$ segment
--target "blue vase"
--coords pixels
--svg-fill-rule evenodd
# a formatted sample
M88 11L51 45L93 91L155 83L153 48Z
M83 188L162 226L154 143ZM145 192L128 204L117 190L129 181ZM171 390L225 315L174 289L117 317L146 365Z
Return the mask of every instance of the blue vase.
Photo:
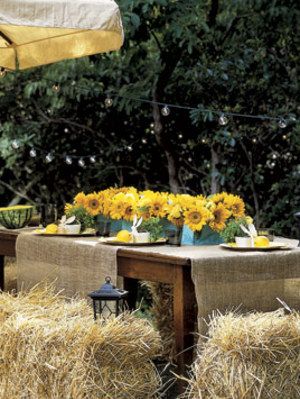
M95 228L98 236L99 235L105 237L106 237L110 236L111 226L111 219L106 217L102 215L99 215L95 217Z
M121 230L126 230L131 231L132 223L124 220L115 220L111 219L111 231L110 235L113 236L114 236Z
M193 232L188 226L184 225L183 229L181 245L193 245L197 246L212 245L218 245L224 242L220 235L216 232L212 230L209 226L205 225L201 232Z

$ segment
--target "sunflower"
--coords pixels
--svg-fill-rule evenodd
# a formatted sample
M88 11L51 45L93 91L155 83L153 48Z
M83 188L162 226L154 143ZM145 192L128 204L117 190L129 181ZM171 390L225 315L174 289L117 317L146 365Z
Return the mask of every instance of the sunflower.
M85 206L85 208L90 215L95 216L101 213L102 207L99 196L97 193L93 193L86 195Z
M209 197L209 200L215 203L216 204L221 203L219 202L224 202L225 198L229 195L225 192L221 192L223 193L219 193L212 195L213 196Z
M85 206L86 202L86 194L85 196L84 192L81 192L79 193L75 196L74 201L75 205L81 206L79 205Z
M173 224L179 227L182 227L184 223L183 209L182 208L179 203L175 203L177 204L172 204L168 205L167 213L168 213L167 219Z
M245 215L245 205L243 200L238 196L230 194L227 194L227 195L224 200L224 204L227 209L232 213L233 217L237 218L244 217Z
M159 193L155 193L152 197L152 199L150 196L150 215L154 217L158 217L162 218L166 216L167 210L168 199L167 195Z
M71 211L73 210L74 207L75 206L69 203L66 203L64 209L65 214L67 214Z
M209 220L212 216L208 209L203 206L201 200L200 202L196 202L196 204L184 212L185 224L193 231L201 231L204 226Z
M213 218L213 219L209 224L209 225L213 230L217 231L221 231L226 227L226 223L227 219L231 216L231 212L225 208L224 204L220 201L216 206L214 210L212 210Z

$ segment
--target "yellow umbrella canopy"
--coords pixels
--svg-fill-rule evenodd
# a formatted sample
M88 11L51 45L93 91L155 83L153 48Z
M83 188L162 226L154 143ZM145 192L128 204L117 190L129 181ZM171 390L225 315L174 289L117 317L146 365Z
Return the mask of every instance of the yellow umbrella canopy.
M66 59L75 58L119 49L123 43L123 31L119 7L113 0L0 0L0 66L10 70L23 69L51 63Z

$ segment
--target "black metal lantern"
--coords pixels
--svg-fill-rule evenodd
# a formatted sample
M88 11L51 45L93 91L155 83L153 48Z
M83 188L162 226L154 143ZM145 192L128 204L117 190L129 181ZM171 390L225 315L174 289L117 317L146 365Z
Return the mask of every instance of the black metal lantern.
M105 279L105 283L101 286L99 290L94 291L89 294L89 296L93 301L94 319L97 320L97 315L101 316L106 319L112 316L117 316L128 308L126 300L128 296L128 291L127 291L114 287L111 282L111 277L107 276Z

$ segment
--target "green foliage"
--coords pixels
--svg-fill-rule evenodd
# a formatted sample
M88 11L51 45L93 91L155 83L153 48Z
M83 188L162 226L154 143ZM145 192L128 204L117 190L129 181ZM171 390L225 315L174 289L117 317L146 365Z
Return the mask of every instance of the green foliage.
M125 29L125 44L121 51L69 61L8 75L0 81L0 185L1 205L5 205L12 200L36 203L55 203L61 206L79 191L94 191L113 185L134 185L140 188L169 190L170 177L175 178L182 192L210 194L212 188L240 194L248 204L248 213L256 216L256 223L276 228L277 233L287 235L295 234L293 215L300 203L300 171L299 167L300 123L289 123L286 129L280 130L276 123L231 117L228 126L220 126L217 121L218 115L204 109L299 118L297 67L299 63L299 39L296 34L299 17L298 3L291 0L210 1L204 0L119 0ZM163 103L175 103L198 108L191 112L172 109L170 116L162 118L163 132L163 145L153 133L153 109L151 105L129 100L133 97L152 99L154 94ZM97 154L97 163L81 168L75 159L70 167L64 161L65 154L74 155ZM104 103L106 93L123 96L114 98L114 106L106 110ZM21 145L18 151L11 149L10 142L17 138ZM49 151L56 157L47 165L44 160ZM36 147L38 156L31 159L29 152L31 146ZM57 94L52 91L53 82L59 83L61 88ZM171 156L174 160L175 170L167 168Z
M81 207L74 207L67 211L66 214L67 217L75 216L76 217L76 221L80 223L81 225L81 231L83 231L87 229L88 228L94 228L95 226L95 222L94 217L89 214L83 206L79 206Z
M160 238L162 237L163 231L163 227L161 223L161 219L158 217L153 217L151 218L143 221L141 227L141 231L149 232L150 234L150 240L151 242L155 242Z
M247 222L245 218L240 218L238 219L232 219L226 226L226 227L220 234L223 239L225 243L230 243L235 241L235 237L247 237L247 234L242 230L240 226L242 225L246 227L247 227Z

